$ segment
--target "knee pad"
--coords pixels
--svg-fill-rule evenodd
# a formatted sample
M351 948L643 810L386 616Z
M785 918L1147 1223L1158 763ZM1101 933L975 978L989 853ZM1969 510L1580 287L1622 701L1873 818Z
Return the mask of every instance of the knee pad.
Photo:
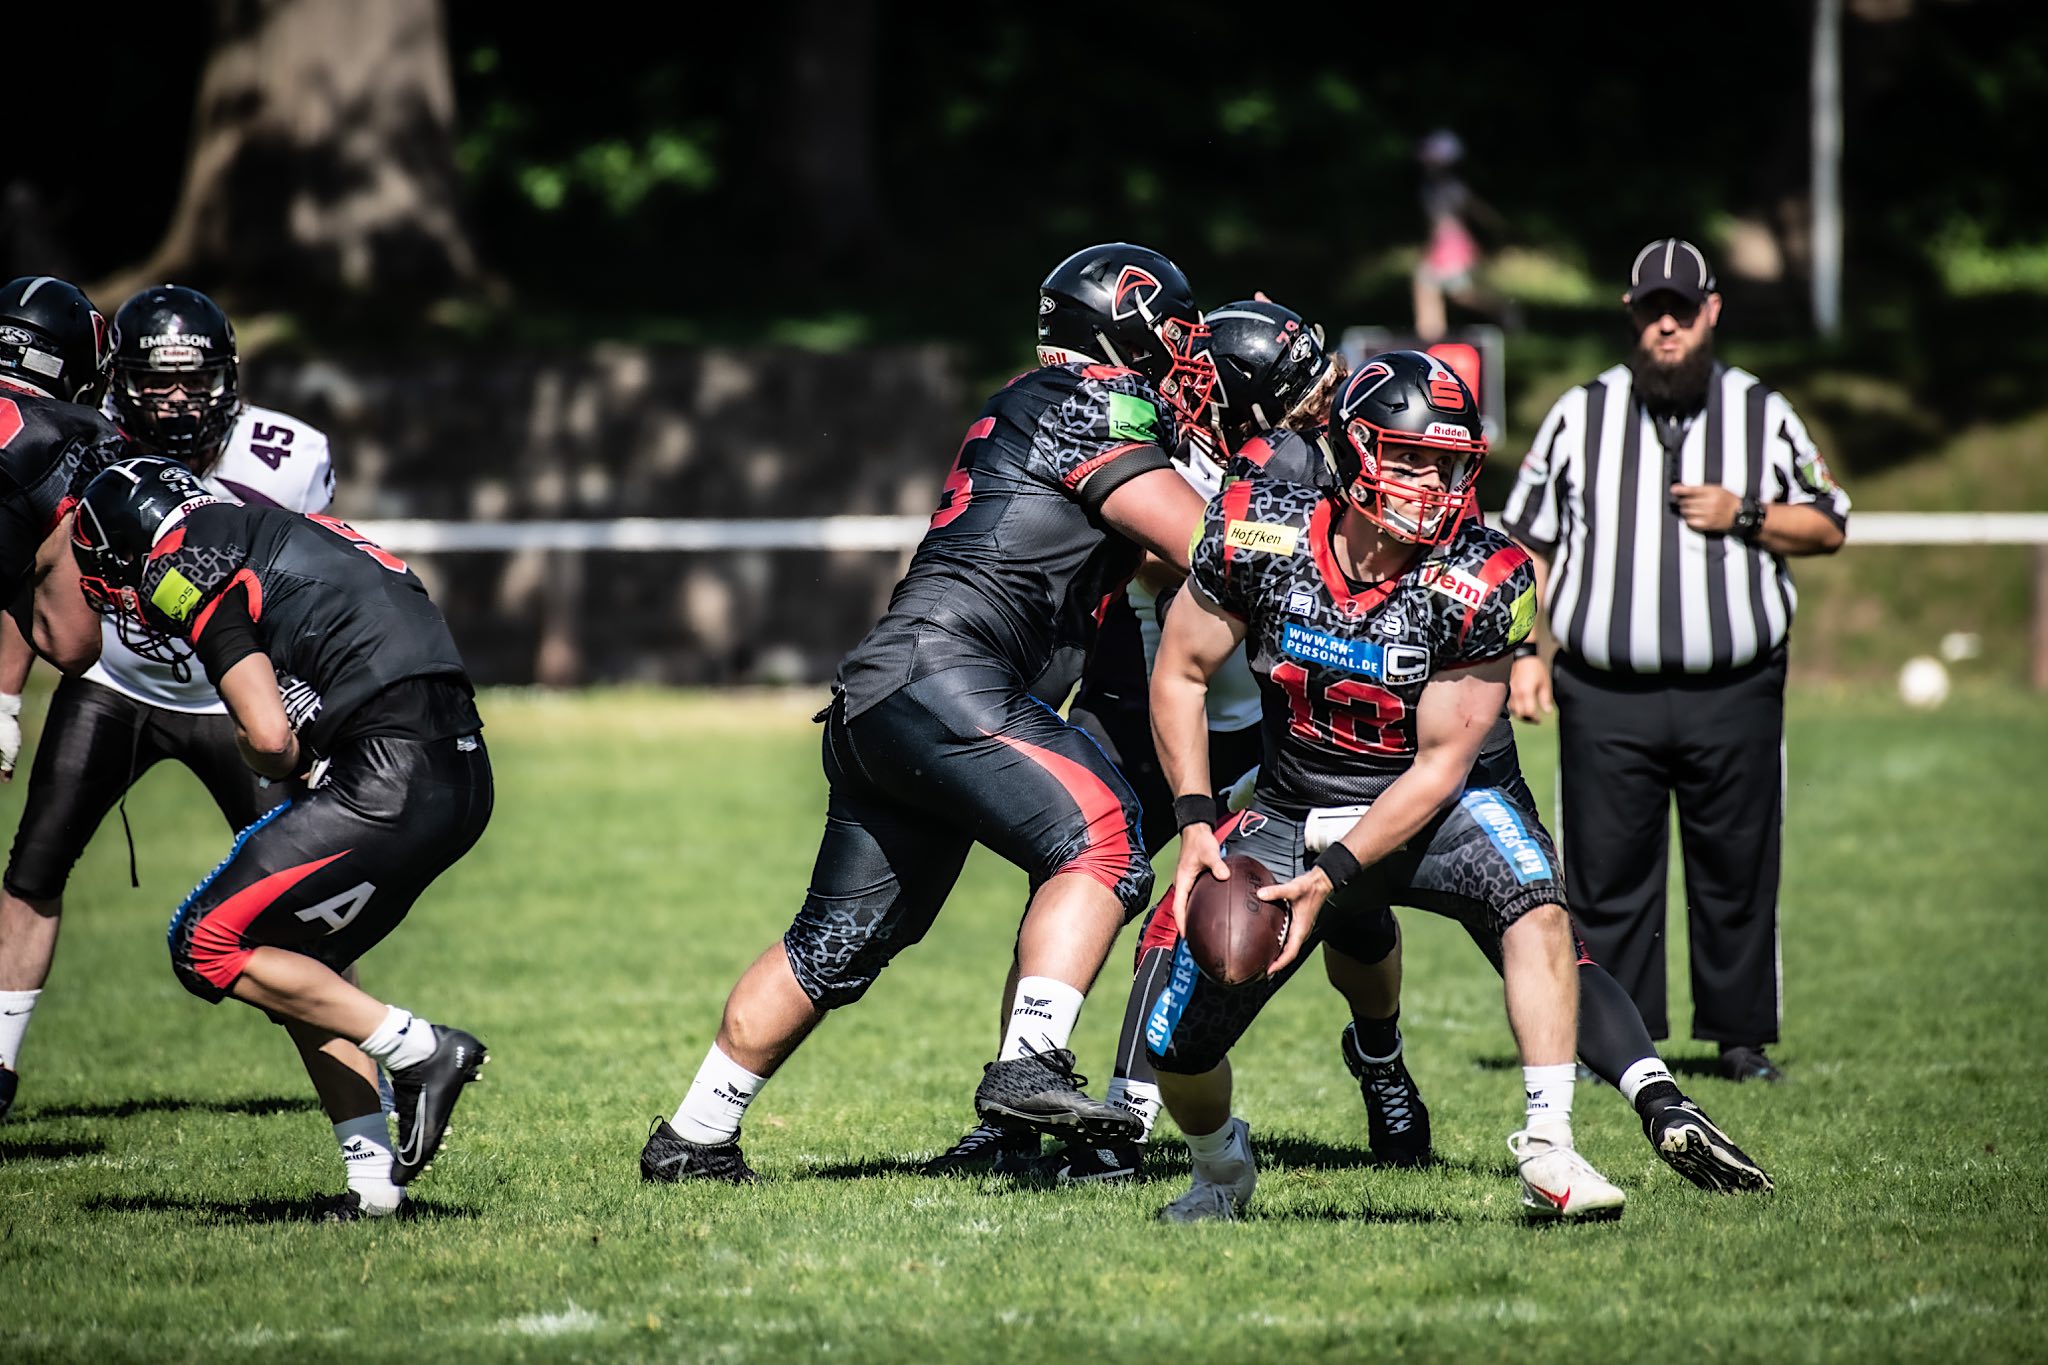
M1323 942L1325 946L1367 965L1382 962L1398 944L1398 927L1392 910L1384 905L1369 910L1338 916L1335 923L1324 920Z

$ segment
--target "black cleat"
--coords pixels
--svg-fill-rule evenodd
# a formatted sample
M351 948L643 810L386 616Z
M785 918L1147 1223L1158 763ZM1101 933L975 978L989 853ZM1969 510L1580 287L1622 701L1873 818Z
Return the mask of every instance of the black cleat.
M1034 1169L1043 1178L1059 1183L1112 1183L1137 1179L1143 1164L1147 1147L1145 1143L1112 1142L1098 1145L1071 1143L1048 1154L1037 1162Z
M6 1067L0 1067L0 1121L4 1121L11 1110L18 1088L18 1073Z
M1645 1133L1660 1157L1669 1166L1701 1189L1719 1193L1771 1192L1774 1181L1763 1168L1740 1149L1693 1101L1682 1096L1652 1107L1643 1117Z
M1723 1077L1738 1082L1748 1081L1779 1082L1784 1081L1784 1073L1766 1054L1762 1046L1735 1045L1723 1047L1718 1060L1718 1070Z
M391 1072L397 1122L397 1140L392 1165L392 1183L403 1187L427 1170L448 1132L449 1120L463 1087L475 1079L489 1056L479 1039L461 1030L432 1026L436 1043L434 1053L418 1064Z
M411 1200L402 1201L395 1209L387 1211L366 1208L357 1192L350 1189L338 1195L325 1197L316 1203L316 1221L332 1223L364 1221L380 1221L388 1219L411 1220L416 1214Z
M640 1174L644 1183L680 1183L687 1180L714 1180L737 1184L756 1184L760 1178L747 1164L741 1151L737 1131L729 1141L718 1144L699 1144L684 1139L664 1120L656 1118L640 1156Z
M1376 1062L1367 1058L1357 1042L1355 1024L1347 1024L1341 1038L1341 1050L1346 1067L1358 1081L1367 1112L1369 1147L1375 1159L1387 1165L1407 1167L1426 1165L1431 1159L1430 1121L1427 1108L1399 1053L1389 1060Z
M1138 1141L1145 1135L1141 1121L1125 1107L1091 1099L1083 1091L1088 1081L1074 1071L1074 1054L1066 1048L1033 1052L1024 1057L988 1063L975 1098L976 1113L983 1123L1014 1130L1025 1129L1090 1143Z
M927 1176L944 1177L1023 1173L1031 1169L1039 1154L1040 1138L1036 1132L1018 1132L985 1122L970 1130L950 1148L921 1167L921 1173Z

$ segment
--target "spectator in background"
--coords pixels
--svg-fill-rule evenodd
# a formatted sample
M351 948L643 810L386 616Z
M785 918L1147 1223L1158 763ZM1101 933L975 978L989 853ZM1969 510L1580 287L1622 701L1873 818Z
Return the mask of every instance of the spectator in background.
M1631 358L1560 397L1541 427L1506 506L1503 527L1535 555L1540 596L1558 646L1554 672L1531 647L1513 665L1510 709L1531 722L1554 707L1560 713L1560 813L1567 895L1589 949L1629 991L1655 1038L1668 1036L1663 940L1669 804L1677 796L1690 918L1695 1037L1719 1043L1721 1072L1734 1080L1782 1078L1764 1049L1779 1038L1781 1014L1777 901L1783 786L1783 696L1787 639L1797 599L1787 557L1831 553L1842 546L1850 504L1788 401L1750 374L1716 360L1712 338L1723 306L1709 262L1692 243L1664 237L1636 253L1624 299L1637 342Z
M1447 330L1446 297L1465 307L1488 315L1511 327L1520 322L1513 304L1479 282L1483 253L1475 228L1497 237L1504 233L1504 219L1474 193L1455 172L1463 156L1462 140L1449 129L1438 129L1420 141L1415 154L1422 171L1421 204L1429 229L1423 255L1413 276L1414 326L1417 337L1426 345L1441 341Z

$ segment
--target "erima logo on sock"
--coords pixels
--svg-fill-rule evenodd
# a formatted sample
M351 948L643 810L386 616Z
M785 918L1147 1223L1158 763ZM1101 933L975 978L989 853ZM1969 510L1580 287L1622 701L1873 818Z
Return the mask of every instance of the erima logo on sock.
M725 1103L744 1108L749 1102L748 1097L742 1095L728 1086L720 1083L712 1088L713 1097Z
M1051 998L1020 997L1018 1005L1013 1008L1013 1017L1021 1016L1036 1017L1050 1021L1053 1017L1049 1009Z

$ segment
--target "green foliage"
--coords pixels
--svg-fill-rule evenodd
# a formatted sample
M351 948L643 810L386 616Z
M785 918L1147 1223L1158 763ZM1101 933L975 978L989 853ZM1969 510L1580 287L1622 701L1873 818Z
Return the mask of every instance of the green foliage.
M1632 1357L1673 1342L1701 1360L2028 1360L2048 1326L2039 1288L2048 1205L2048 1024L2035 1003L2048 937L2038 902L2041 804L2009 781L2013 757L2048 746L2048 721L2030 696L1973 687L1931 716L1872 691L1794 691L1786 859L1787 1084L1767 1091L1704 1079L1705 1044L1672 1045L1683 1083L1779 1177L1771 1198L1711 1198L1656 1162L1618 1096L1582 1086L1575 1114L1583 1148L1631 1197L1615 1226L1525 1228L1503 1142L1520 1106L1498 982L1454 925L1406 913L1409 1060L1432 1103L1441 1164L1422 1173L1370 1169L1356 1091L1336 1055L1342 1009L1312 969L1279 998L1239 1049L1239 1097L1265 1168L1252 1220L1238 1227L1160 1228L1150 1215L1183 1187L1183 1155L1164 1141L1139 1186L1059 1190L993 1179L935 1184L904 1172L964 1127L1024 889L1018 873L980 853L926 943L902 957L863 1003L824 1026L754 1106L745 1138L768 1183L754 1190L640 1187L633 1162L651 1115L668 1113L690 1079L733 975L784 926L807 876L823 805L810 697L491 693L482 700L501 788L494 827L363 966L371 989L487 1038L495 1061L459 1111L452 1146L417 1189L430 1216L411 1224L331 1227L293 1221L314 1193L339 1188L340 1164L287 1043L251 1009L201 1006L171 981L160 934L169 907L228 840L188 773L158 768L131 800L146 891L129 891L117 823L102 829L75 880L57 970L27 1045L21 1106L0 1139L0 1357L31 1361L1043 1359L1576 1361ZM1099 1089L1116 1028L1127 942L1115 954L1076 1042ZM1522 731L1533 788L1552 790L1552 728ZM1686 1021L1681 921L1674 921L1675 1023ZM20 783L0 789L0 819L19 810Z

